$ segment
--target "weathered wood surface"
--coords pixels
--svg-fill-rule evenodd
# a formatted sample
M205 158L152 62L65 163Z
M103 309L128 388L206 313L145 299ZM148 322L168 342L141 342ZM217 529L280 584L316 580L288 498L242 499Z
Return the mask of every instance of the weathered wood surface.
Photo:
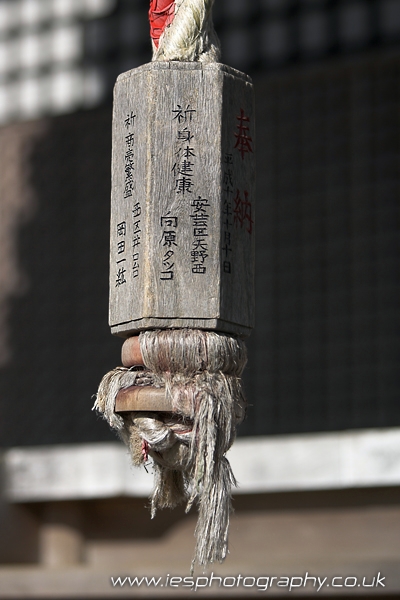
M122 74L117 80L114 99L110 273L110 324L112 333L126 337L147 328L194 327L245 335L250 333L254 319L254 146L255 140L252 83L246 75L220 64L154 62Z
M170 399L166 396L164 388L157 388L149 386L133 386L120 390L116 397L115 408L116 413L135 411L157 411L172 412L172 404Z

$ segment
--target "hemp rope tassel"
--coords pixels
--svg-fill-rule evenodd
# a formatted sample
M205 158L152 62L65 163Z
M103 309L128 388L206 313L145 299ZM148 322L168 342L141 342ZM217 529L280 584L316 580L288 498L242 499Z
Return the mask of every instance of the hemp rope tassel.
M94 408L99 411L130 449L133 465L143 465L149 454L154 462L154 488L151 498L151 513L153 518L158 508L173 507L185 501L187 512L196 500L200 510L195 532L196 544L192 567L197 563L202 566L225 559L227 553L229 518L231 510L231 488L236 482L225 454L235 439L236 425L244 419L245 403L240 378L247 360L245 344L239 339L226 334L191 329L143 331L138 338L145 368L137 367L129 368L119 367L104 376L100 384ZM172 400L173 413L128 412L123 416L115 414L115 400L119 391L132 385L163 387Z

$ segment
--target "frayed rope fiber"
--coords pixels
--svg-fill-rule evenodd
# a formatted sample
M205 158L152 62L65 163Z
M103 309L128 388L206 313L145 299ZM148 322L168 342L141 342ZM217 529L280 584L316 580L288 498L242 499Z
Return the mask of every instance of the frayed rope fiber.
M100 384L94 406L117 432L130 449L133 465L143 465L149 455L153 460L155 479L151 502L152 518L158 508L173 507L182 502L186 502L186 513L197 500L199 512L195 533L196 543L192 571L196 563L203 567L227 557L229 518L231 510L231 486L237 484L225 454L235 439L236 427L244 418L246 405L240 378L247 360L245 345L241 340L229 335L193 329L143 331L139 338L145 369L135 367L128 369L120 366L104 376ZM116 396L120 390L133 385L163 387L172 402L173 413L135 412L118 415L114 412Z

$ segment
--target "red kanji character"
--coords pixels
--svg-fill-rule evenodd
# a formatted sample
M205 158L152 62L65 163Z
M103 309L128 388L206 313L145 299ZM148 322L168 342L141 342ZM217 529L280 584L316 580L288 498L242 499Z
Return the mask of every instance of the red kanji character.
M246 134L250 129L244 124L250 121L249 117L245 117L243 108L241 108L241 114L236 118L240 123L236 126L239 132L234 134L237 139L236 143L234 147L238 149L241 155L242 159L244 159L244 155L249 152L253 152L252 145L251 147L252 138Z
M252 208L251 204L248 199L248 192L244 190L244 200L241 198L240 193L238 188L236 195L234 199L235 205L233 213L234 213L234 224L238 225L239 224L241 228L247 224L246 231L251 234L252 232L253 219L252 218Z

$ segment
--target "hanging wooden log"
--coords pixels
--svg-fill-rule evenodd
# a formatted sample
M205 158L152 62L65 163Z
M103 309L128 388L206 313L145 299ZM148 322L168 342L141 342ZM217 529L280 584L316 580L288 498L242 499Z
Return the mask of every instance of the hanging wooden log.
M110 265L110 324L112 333L127 338L122 349L122 365L105 375L99 387L95 405L130 448L133 463L140 466L152 457L155 483L151 499L153 517L157 508L172 507L184 500L188 511L196 499L199 506L195 554L191 567L224 560L227 551L231 485L236 482L225 454L235 439L236 425L244 419L245 403L240 380L247 358L242 338L250 334L254 321L254 117L252 83L249 76L216 62L220 51L211 20L212 0L151 0L150 19L155 62L124 73L117 80L114 95Z

